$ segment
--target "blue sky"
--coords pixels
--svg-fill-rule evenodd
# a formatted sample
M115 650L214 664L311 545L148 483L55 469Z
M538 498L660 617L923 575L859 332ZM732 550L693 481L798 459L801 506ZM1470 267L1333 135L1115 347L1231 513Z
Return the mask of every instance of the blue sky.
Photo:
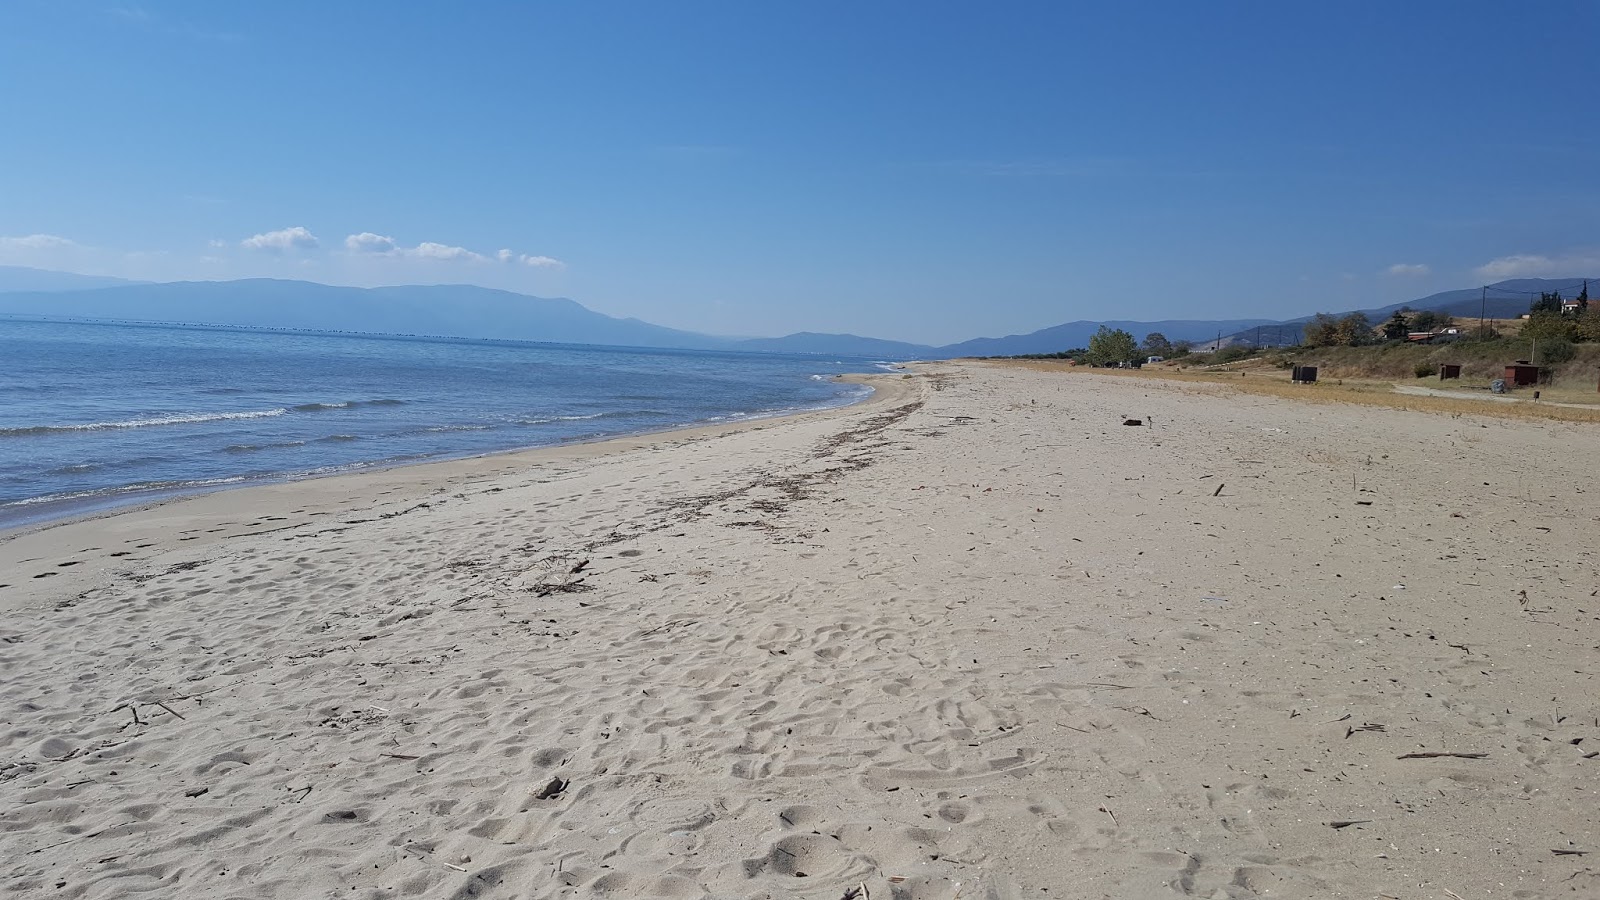
M0 263L162 280L270 276L353 284L469 282L576 300L602 312L725 335L839 330L929 343L1024 331L1075 319L1276 316L1377 305L1520 275L1600 275L1600 3L861 3L115 3L9 0L0 10Z

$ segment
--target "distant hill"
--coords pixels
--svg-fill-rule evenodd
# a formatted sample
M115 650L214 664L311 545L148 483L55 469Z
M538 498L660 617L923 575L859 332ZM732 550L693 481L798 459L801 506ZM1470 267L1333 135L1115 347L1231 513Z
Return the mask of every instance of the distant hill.
M1089 338L1103 325L1110 328L1126 330L1141 341L1148 333L1159 332L1172 341L1185 340L1196 342L1214 340L1219 333L1226 334L1271 322L1263 319L1239 319L1235 320L1166 320L1151 322L1112 320L1103 322L1079 321L1049 327L1027 334L993 338L980 338L936 348L939 358L974 356L1001 356L1058 352L1087 346Z
M9 266L0 266L0 293L17 292L41 292L70 291L141 283L115 277L84 275L25 267Z
M569 299L547 299L469 285L412 286L360 288L271 279L249 279L236 281L135 284L89 290L50 292L0 293L0 313L45 316L361 332L375 332L688 349L724 349L733 341L596 313Z
M1225 343L1298 343L1306 316L1284 320L1253 319L1130 321L1074 321L1024 334L978 338L939 347L853 335L803 332L776 338L733 339L668 328L637 319L606 316L565 298L549 299L470 285L407 286L360 288L271 279L153 284L14 267L0 267L0 314L356 332L374 332L663 348L802 353L894 359L931 359L1052 353L1085 346L1101 325L1128 331L1140 339L1154 331L1204 347L1223 333ZM1520 315L1539 292L1561 290L1571 297L1582 278L1514 279L1489 286L1488 315L1499 318ZM1441 292L1405 303L1364 310L1376 324L1400 307L1445 311L1465 321L1479 314L1480 289Z

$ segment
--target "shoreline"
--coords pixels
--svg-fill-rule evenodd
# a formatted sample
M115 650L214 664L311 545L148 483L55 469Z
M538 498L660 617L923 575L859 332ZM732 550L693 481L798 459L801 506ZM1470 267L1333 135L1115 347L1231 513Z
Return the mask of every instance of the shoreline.
M831 377L836 382L864 385L872 390L858 399L830 406L752 416L725 423L694 423L660 430L629 432L555 443L413 460L379 461L329 472L283 473L244 477L211 486L196 484L162 488L134 489L134 485L87 497L65 498L53 501L29 500L17 501L18 505L31 502L50 510L36 516L24 516L9 522L0 517L0 544L11 538L64 525L150 509L203 496L265 487L308 483L429 466L444 465L569 448L584 448L613 442L698 431L702 429L730 428L860 407L872 403L884 389L878 384L899 377L899 372L849 373Z

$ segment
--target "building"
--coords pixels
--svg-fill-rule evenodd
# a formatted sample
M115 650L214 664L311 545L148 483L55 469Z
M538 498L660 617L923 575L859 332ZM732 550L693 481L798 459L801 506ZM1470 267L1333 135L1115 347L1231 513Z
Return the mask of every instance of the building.
M1508 385L1519 387L1535 385L1540 382L1541 369L1526 360L1520 360L1506 366L1504 372L1504 380Z

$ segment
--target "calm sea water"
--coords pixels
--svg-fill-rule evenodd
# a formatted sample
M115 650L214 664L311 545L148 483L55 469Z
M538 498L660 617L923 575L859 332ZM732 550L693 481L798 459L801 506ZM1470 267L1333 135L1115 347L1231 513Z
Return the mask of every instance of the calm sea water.
M79 509L265 479L323 474L356 468L553 444L844 404L866 395L868 389L829 380L836 373L877 371L883 364L864 359L616 348L508 342L271 332L226 329L0 320L0 528L67 514Z

